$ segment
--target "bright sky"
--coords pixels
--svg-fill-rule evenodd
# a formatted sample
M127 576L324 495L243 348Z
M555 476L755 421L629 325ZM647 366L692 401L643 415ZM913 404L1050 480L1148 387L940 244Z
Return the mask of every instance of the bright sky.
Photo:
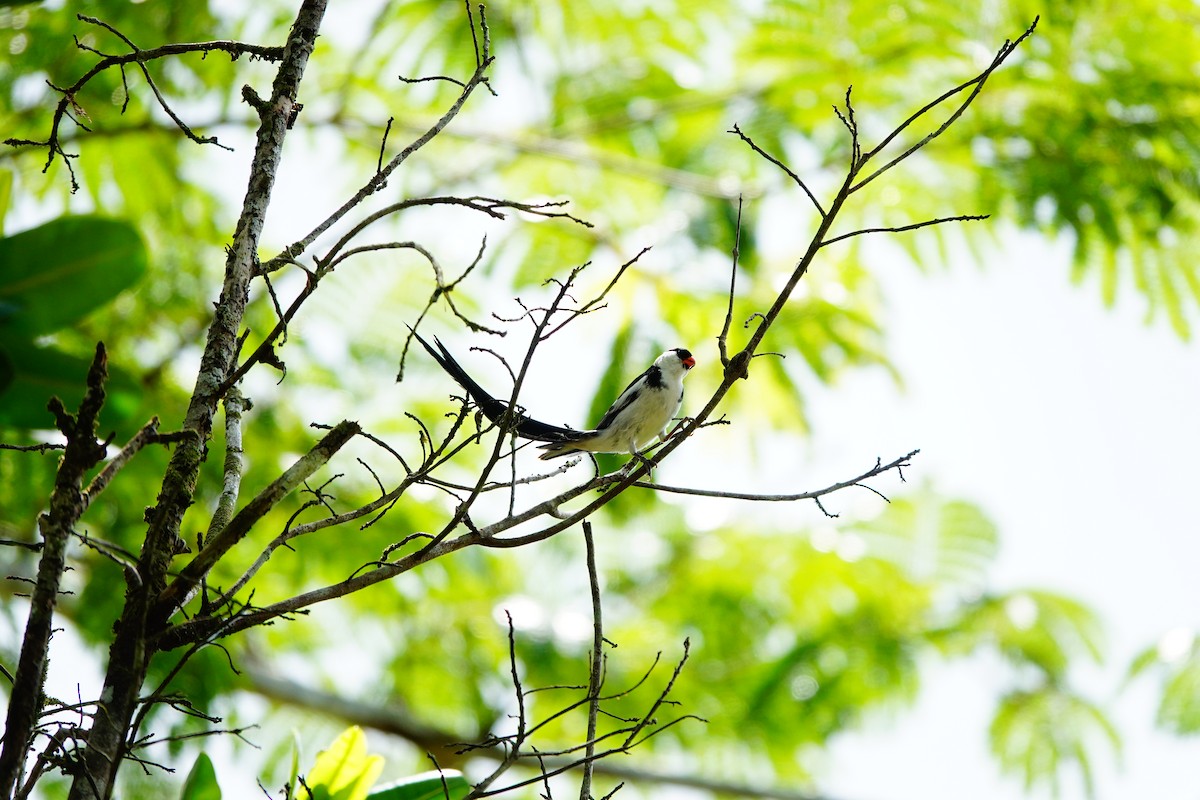
M1119 765L1101 742L1094 751L1098 798L1191 797L1196 785L1194 745L1152 730L1159 684L1149 675L1122 686L1133 657L1172 630L1194 630L1200 592L1193 565L1200 563L1200 527L1193 502L1200 438L1200 352L1174 335L1164 321L1144 326L1145 302L1127 286L1114 310L1104 310L1095 285L1070 286L1068 251L1014 236L1015 243L983 270L967 264L925 277L903 264L878 276L886 286L888 344L908 388L900 394L882 377L859 375L813 399L816 455L863 447L863 455L888 457L918 445L922 450L907 477L919 481L931 476L939 489L978 502L1000 527L1001 548L991 589L1042 587L1075 596L1097 611L1106 629L1105 664L1072 672L1071 683L1112 714L1126 746ZM836 800L998 800L1022 795L1021 782L1002 778L988 753L987 732L994 699L1010 685L1012 671L995 659L981 657L954 664L931 661L917 706L835 742L821 789ZM1069 774L1063 785L1063 800L1085 797L1081 782Z

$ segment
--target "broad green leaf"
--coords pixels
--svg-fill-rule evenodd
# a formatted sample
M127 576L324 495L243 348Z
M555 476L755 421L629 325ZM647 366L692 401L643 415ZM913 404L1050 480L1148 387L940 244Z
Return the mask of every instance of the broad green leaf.
M204 753L200 753L196 759L189 773L180 796L180 800L221 800L222 795L211 759Z
M127 222L90 216L67 216L0 240L0 337L27 339L55 331L78 321L137 282L146 270L147 258L145 247L135 228Z
M446 770L441 772L434 771L417 774L371 792L368 796L369 800L460 800L470 792L471 787L461 773L455 770Z
M313 794L313 800L363 800L383 769L384 759L376 755L367 755L366 736L360 727L353 726L342 733L329 747L318 754L314 765L306 777L306 782Z
M58 396L69 411L77 408L86 389L85 380L92 360L69 354L52 347L39 347L26 342L14 341L0 344L0 425L28 429L54 428L54 419L47 410L47 403L52 396ZM133 418L141 403L142 390L129 374L110 363L108 380L105 385L106 401L100 417L103 426L120 429Z

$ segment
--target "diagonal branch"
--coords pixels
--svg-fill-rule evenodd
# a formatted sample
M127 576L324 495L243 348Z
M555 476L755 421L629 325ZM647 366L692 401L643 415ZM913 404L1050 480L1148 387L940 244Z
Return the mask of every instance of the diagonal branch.
M459 113L468 99L480 85L487 85L487 71L495 59L490 52L490 39L487 33L486 22L481 20L481 27L485 35L476 68L470 78L465 82L459 95L443 115L422 134L392 158L380 169L350 198L305 236L286 248L281 255L260 267L260 272L268 272L290 262L310 247L316 239L369 197L385 187L389 176L413 154L442 132ZM475 34L474 20L470 19L471 31Z
M764 150L740 129L739 125L735 124L729 132L735 134L760 156L774 165L786 174L795 183L802 189L814 206L818 213L823 217L826 213L821 204L812 191L796 172L779 159Z
M854 185L849 191L855 192L901 162L945 132L966 110L980 92L990 75L998 69L1025 39L1031 36L1040 20L1040 16L1035 18L1026 30L1014 40L1005 41L988 67L975 77L947 91L915 112L872 149L863 155L860 163L864 164L878 154L911 125L947 100L967 89L972 90L963 101L939 127L909 147L903 152Z
M156 502L145 514L147 526L138 561L139 586L128 588L112 640L101 699L88 731L81 762L75 769L69 800L94 800L111 796L119 768L127 753L127 735L155 647L150 624L160 592L164 592L182 543L179 533L185 511L194 501L197 482L218 405L222 398L217 392L236 365L242 325L265 222L290 125L299 109L297 96L326 11L326 0L301 0L272 84L270 100L262 110L246 189L233 237L227 250L220 296L208 329L196 379L181 428L195 435L180 442L169 460Z
M344 421L331 430L325 437L245 506L222 529L211 536L202 549L180 572L178 576L157 598L152 616L152 623L161 624L189 599L201 581L221 557L245 537L257 522L278 503L318 469L325 465L335 453L361 430L356 422Z
M109 484L119 471L144 447L151 444L169 444L182 441L195 435L191 432L185 431L163 434L158 433L159 420L155 416L141 428L130 440L89 483L83 493L85 510Z

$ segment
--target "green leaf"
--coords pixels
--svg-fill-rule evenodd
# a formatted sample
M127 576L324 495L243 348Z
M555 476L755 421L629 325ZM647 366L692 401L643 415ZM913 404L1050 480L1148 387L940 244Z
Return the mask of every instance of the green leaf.
M1036 784L1047 784L1057 793L1060 768L1072 762L1077 763L1090 796L1093 779L1089 744L1103 738L1116 753L1120 752L1120 740L1111 722L1097 706L1056 686L1047 686L1036 690L1013 692L1003 699L990 729L991 746L1005 771L1021 775L1027 789Z
M1165 635L1157 645L1146 649L1135 658L1129 669L1129 678L1134 678L1153 667L1162 675L1162 695L1156 714L1156 724L1162 729L1177 735L1194 735L1200 732L1200 641L1191 630L1177 629Z
M287 782L287 791L286 800L292 800L296 795L296 789L298 785L297 777L299 774L299 763L301 751L299 737L297 733L293 730L292 739L290 765Z
M307 773L306 782L313 795L313 800L363 800L383 769L384 759L380 756L367 754L365 735L360 727L353 726L342 733L329 747L319 753L312 769Z
M1156 722L1160 728L1179 735L1193 735L1200 732L1200 657L1194 649L1192 655L1170 674L1164 684L1162 699L1158 709Z
M1088 607L1068 597L1042 590L1026 590L984 598L965 614L956 627L954 636L968 640L973 645L988 642L994 643L1001 653L1015 662L1035 665L1053 680L1062 678L1074 655L1082 652L1099 662L1101 633L1099 620Z
M371 792L368 796L369 800L459 800L469 794L471 787L461 773L455 770L425 772L411 776Z
M69 410L78 407L86 387L84 382L92 360L65 353L53 347L39 347L27 342L0 342L0 425L26 429L53 428L54 419L46 409L50 396L58 396ZM120 429L134 417L141 404L142 389L129 374L110 364L105 403L101 416L102 424L107 427Z
M221 800L222 794L216 778L216 773L210 758L202 752L197 758L186 780L179 800Z
M126 222L89 216L59 218L43 225L0 240L0 337L29 339L71 325L137 282L146 270L147 258L145 246L135 228Z
M853 527L867 543L871 553L898 565L916 582L934 582L964 588L977 588L981 586L998 549L998 534L995 526L977 506L965 501L940 498L929 489L913 497L896 499L877 517Z

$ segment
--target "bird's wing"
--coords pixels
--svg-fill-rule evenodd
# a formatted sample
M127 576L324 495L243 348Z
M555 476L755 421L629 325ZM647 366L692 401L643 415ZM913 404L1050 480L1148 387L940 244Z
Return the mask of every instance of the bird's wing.
M442 343L435 336L436 350L410 327L413 335L434 359L468 394L486 418L498 425L509 410L509 403L492 396L467 374ZM574 441L582 436L583 432L538 421L519 413L514 415L514 429L518 436L536 441L553 442Z
M595 428L602 431L611 425L619 414L633 403L643 392L648 390L656 383L651 377L656 374L660 376L657 383L661 384L661 370L656 366L651 366L628 385L617 398L605 413Z

